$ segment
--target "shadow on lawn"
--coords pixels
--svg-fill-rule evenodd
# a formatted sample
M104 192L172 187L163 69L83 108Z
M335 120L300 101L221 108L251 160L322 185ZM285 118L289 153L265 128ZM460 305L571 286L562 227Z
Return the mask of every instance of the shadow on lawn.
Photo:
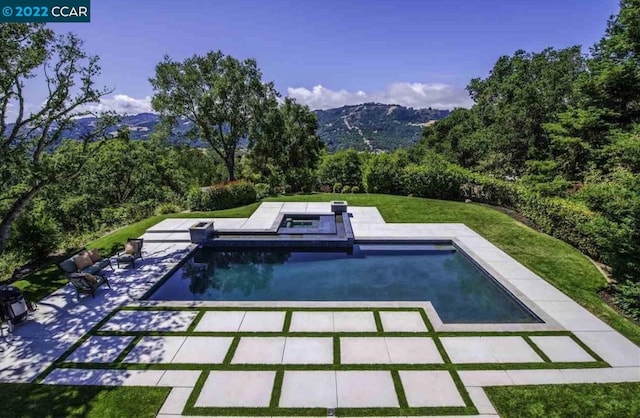
M121 416L154 417L168 393L169 388L110 387L84 386L86 387L19 384L0 384L0 405L2 405L1 416L38 417L92 417L105 416L116 417Z

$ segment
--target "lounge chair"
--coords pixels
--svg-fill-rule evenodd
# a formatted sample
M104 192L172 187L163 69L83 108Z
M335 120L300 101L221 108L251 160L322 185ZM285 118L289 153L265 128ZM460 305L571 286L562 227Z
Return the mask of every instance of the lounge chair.
M125 246L125 250L117 254L117 264L119 269L121 265L135 267L135 261L138 259L143 259L142 255L143 239L141 238L128 238Z
M67 275L69 281L75 288L77 292L77 297L79 301L80 297L80 294L91 294L94 299L95 297L95 292L101 285L105 284L111 289L109 282L105 276L97 275L93 275L86 273L71 273Z

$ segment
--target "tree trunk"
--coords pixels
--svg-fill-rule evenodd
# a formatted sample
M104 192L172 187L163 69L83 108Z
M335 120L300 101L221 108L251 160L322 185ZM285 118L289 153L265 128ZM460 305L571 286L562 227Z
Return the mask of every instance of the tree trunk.
M234 173L235 165L235 153L230 154L232 155L228 155L225 159L225 165L227 169L228 173L228 180L230 181L234 181L235 179L235 171Z
M11 207L2 219L0 223L0 255L5 251L10 235L12 225L25 210L39 191L43 188L43 184L37 184L29 190L18 197L14 202Z

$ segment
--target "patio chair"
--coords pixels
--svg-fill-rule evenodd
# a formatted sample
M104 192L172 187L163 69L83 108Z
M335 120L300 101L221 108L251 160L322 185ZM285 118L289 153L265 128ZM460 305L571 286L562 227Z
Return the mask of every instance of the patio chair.
M95 292L101 285L106 284L110 290L111 288L109 282L105 276L97 275L93 275L86 273L71 273L67 275L69 281L75 288L77 292L77 297L79 301L81 294L91 294L92 297L95 298Z
M135 261L138 259L143 259L142 255L143 239L141 238L128 238L125 246L125 250L117 254L117 264L119 269L121 265L135 267Z

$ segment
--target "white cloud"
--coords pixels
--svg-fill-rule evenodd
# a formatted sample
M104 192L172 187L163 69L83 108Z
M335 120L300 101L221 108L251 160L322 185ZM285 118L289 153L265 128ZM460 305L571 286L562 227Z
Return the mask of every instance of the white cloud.
M151 97L149 96L141 99L137 99L124 94L117 94L111 97L102 98L99 104L89 106L90 110L99 112L102 111L114 111L119 114L125 114L132 115L147 112L152 112L151 103Z
M307 105L313 109L325 109L368 102L373 102L389 104L397 104L410 107L419 108L430 107L440 109L451 109L455 107L469 107L473 104L466 90L442 83L419 83L398 82L388 85L385 91L376 91L367 93L361 90L352 93L346 90L332 90L320 85L316 85L310 90L304 87L291 87L287 89L288 96L296 99L299 103Z

